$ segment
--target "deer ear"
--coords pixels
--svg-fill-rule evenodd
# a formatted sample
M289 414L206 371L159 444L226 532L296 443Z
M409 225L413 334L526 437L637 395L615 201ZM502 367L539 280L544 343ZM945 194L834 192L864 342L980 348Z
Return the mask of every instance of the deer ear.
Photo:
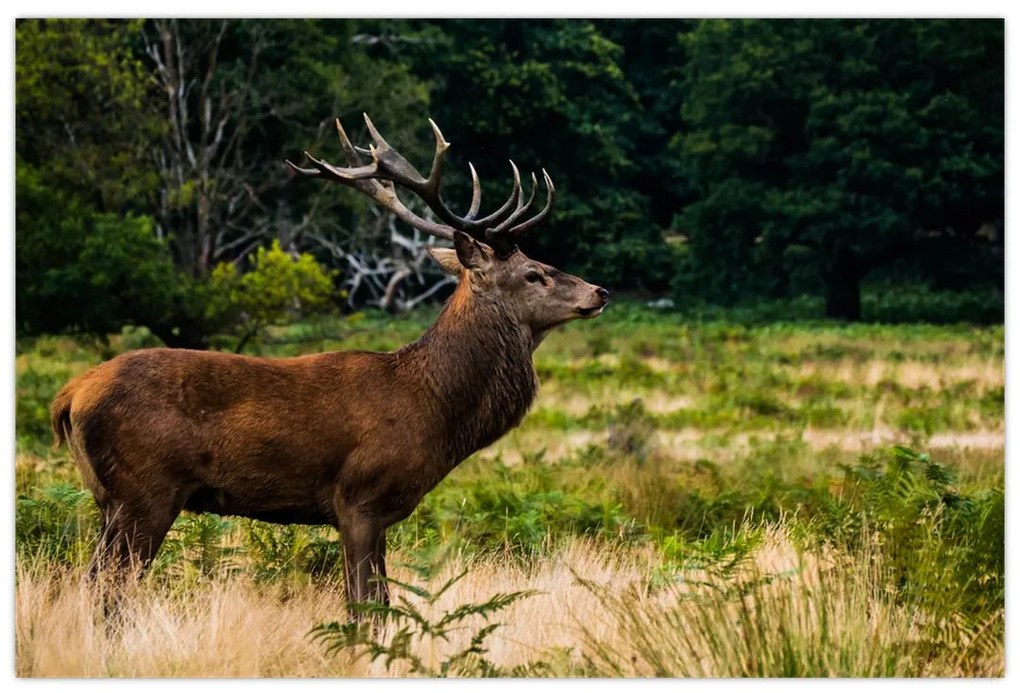
M434 261L447 273L454 276L459 276L463 270L463 268L457 257L457 253L456 249L436 247L428 247L427 251Z
M469 235L460 231L454 231L454 245L460 265L469 270L485 269L490 265L493 254L492 250Z

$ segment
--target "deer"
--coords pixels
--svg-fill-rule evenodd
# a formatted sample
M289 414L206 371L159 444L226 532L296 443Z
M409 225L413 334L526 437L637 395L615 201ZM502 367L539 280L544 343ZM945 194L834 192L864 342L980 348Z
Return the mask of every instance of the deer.
M490 445L520 423L536 397L539 383L533 362L534 351L551 330L570 321L597 317L608 303L609 291L525 256L515 240L548 217L556 194L553 181L542 168L547 201L538 213L531 212L539 181L532 172L530 196L525 201L519 170L511 159L513 183L509 198L491 214L479 216L481 189L477 173L471 164L472 196L468 213L459 217L442 201L440 182L448 144L436 123L429 119L436 142L430 174L425 178L379 134L366 113L365 122L372 141L368 149L353 146L338 118L335 123L347 167L336 166L305 152L306 168L286 161L294 176L341 184L363 193L408 225L453 245L429 247L431 258L459 281L432 325L417 341L391 352L335 351L288 358L267 358L210 351L156 348L129 351L75 376L56 394L50 409L55 449L65 443L99 509L100 536L90 563L90 574L108 567L140 575L151 562L181 511L245 517L280 524L333 525L341 536L347 604L369 601L389 603L385 558L387 529L409 516L422 499L468 456ZM400 201L398 191L414 193L434 214L434 220L417 215Z

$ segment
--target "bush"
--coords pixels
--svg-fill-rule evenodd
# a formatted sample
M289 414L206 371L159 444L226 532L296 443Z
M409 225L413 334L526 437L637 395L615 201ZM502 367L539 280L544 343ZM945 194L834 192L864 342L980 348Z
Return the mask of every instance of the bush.
M928 455L897 446L882 454L864 456L858 464L847 468L849 498L844 502L858 514L851 530L857 535L842 540L864 540L872 534L877 535L892 584L902 597L940 615L960 612L973 615L986 614L1004 606L1005 532L1004 493L1001 488L984 489L972 494L964 494L956 487L957 475L953 468L933 461Z
M507 552L521 557L538 555L551 542L573 535L615 539L632 536L637 524L623 509L604 480L563 473L563 466L540 462L519 467L510 467L498 461L487 465L484 477L442 485L429 494L411 517L396 528L396 540L407 542L416 538L436 542L456 541L469 550Z
M17 376L16 389L16 432L19 446L38 452L45 451L50 445L52 438L49 416L49 404L56 393L70 377L70 371L66 369L58 369L51 371L44 371L29 367Z
M271 249L259 248L251 259L251 269L242 274L234 263L221 263L214 269L210 279L210 301L206 312L212 321L238 337L235 351L239 352L268 326L292 322L296 319L327 311L330 307L333 293L333 272L326 270L310 254L301 254L295 258L282 250L278 240L274 240Z
M98 516L90 493L69 484L59 483L40 489L35 489L31 494L19 495L16 501L15 533L17 554L29 558L41 558L67 566L82 566L91 555L98 533Z
M325 645L328 654L351 650L356 660L368 655L371 661L383 659L388 673L395 664L406 668L409 674L431 677L466 676L482 677L535 675L545 671L546 665L541 661L507 670L496 665L487 659L486 641L502 624L489 621L516 602L534 595L533 590L494 594L484 601L460 604L434 617L429 617L440 598L469 573L469 568L445 581L437 590L429 590L425 586L406 584L390 578L383 579L396 593L393 605L370 602L349 604L358 613L371 620L326 623L315 626L311 632L313 638ZM449 642L452 633L474 627L467 647L448 654L437 662L428 661L417 653L436 651L439 641ZM423 579L434 577L440 564L409 566ZM389 626L389 633L382 633L383 626ZM477 624L480 618L485 625Z

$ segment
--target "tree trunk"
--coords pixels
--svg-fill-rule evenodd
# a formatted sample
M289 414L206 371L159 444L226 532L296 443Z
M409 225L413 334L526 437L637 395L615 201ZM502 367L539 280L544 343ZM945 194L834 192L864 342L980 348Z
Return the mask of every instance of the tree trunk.
M825 317L832 319L851 322L861 321L861 307L860 286L862 275L857 269L842 265L837 267L825 277Z

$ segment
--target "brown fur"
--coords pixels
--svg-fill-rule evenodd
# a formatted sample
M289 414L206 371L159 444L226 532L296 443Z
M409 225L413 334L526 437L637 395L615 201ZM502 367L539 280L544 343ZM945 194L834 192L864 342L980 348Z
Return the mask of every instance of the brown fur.
M102 364L68 382L50 405L56 446L66 442L100 508L104 533L93 564L143 565L152 559L181 509L243 516L280 523L330 524L340 529L345 549L348 595L352 600L386 599L385 584L368 585L370 573L384 573L385 529L409 515L425 495L468 455L492 443L520 422L538 391L531 353L548 330L570 319L597 314L606 301L606 291L517 254L500 261L486 245L461 237L456 251L435 251L436 259L449 270L460 267L461 282L434 325L416 342L392 353L349 351L274 360L213 352L161 349L134 351Z

